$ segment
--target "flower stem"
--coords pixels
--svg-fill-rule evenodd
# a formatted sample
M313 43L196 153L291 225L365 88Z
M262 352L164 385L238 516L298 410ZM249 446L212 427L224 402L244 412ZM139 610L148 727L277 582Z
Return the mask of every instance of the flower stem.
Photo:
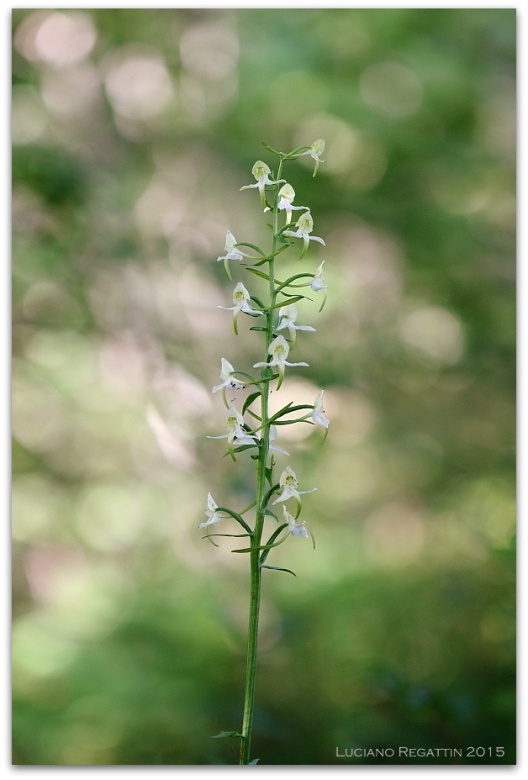
M239 765L249 765L255 691L257 650L262 570L260 564L260 548L267 504L266 477L270 437L270 424L268 412L269 382L263 382L261 397L261 419L268 422L263 426L257 468L256 502L257 510L252 547L254 548L250 554L250 597L248 631L248 641L242 733L239 755ZM278 187L276 187L274 197L272 246L269 259L269 283L270 307L275 305L276 299L274 264L277 242L276 236L278 229ZM266 350L263 362L267 361L269 346L273 337L274 317L275 309L266 312ZM281 156L276 179L280 180L284 160Z

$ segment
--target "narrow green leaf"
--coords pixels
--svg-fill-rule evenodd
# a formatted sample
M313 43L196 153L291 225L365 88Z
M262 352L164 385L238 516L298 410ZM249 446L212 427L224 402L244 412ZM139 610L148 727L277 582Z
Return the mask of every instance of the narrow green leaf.
M262 331L266 332L267 330L267 328L260 326L253 326L249 328L249 330L254 331Z
M302 422L302 423L306 423L311 425L315 425L314 424L311 420L308 420L304 418L297 418L299 419L289 420L278 420L274 421L275 426L276 425L289 425Z
M282 307L285 303L281 302L262 310L266 312ZM290 298L288 302L290 303L294 303L306 297L307 296L300 295L296 295L291 298ZM281 294L285 295L285 292Z
M268 422L272 422L277 419L284 414L289 412L292 411L290 407L292 407L293 402L290 402L283 407L270 418ZM314 407L309 407L312 408Z
M284 282L279 284L279 285L275 292L279 292L284 287L290 286L293 281L300 278L313 278L315 275L308 273L302 273L291 276ZM301 286L307 286L305 285L298 285Z
M210 534L208 538L221 536L222 537L232 537L237 538L249 536L251 535L247 533L241 534L223 534L217 533L215 534ZM206 537L201 537L204 538Z
M293 576L297 576L294 572L286 568L275 567L267 565L260 564L260 568L264 568L274 570L287 572L293 575Z
M285 537L278 542L272 544L255 547L233 550L230 552L237 553L249 553L263 550L265 551L277 546L281 545L287 538L289 534L289 532Z
M266 515L273 517L278 523L279 519L276 514L274 514L271 510L267 509L266 509L264 513Z
M284 157L285 155L281 152L277 151L268 145L264 142L261 142L262 144L267 150L280 157Z
M234 448L234 452L238 453L250 449L260 446L257 444L253 445L247 444L249 445L241 445L237 447Z
M252 244L243 242L240 242L235 245L237 247L244 246L252 249L257 252L263 256L265 256L265 252L264 252L258 247Z
M272 418L270 418L270 422L274 421L285 414L297 411L304 409L308 409L313 410L315 406L306 404L298 405L293 406L293 402L290 402L278 412L274 414Z
M246 266L246 270L251 273L266 280L269 280L269 275L263 272L249 266Z
M254 401L261 395L261 391L256 391L247 396L243 405L242 410L242 415L245 413L250 404Z
M279 491L281 486L277 483L270 488L266 494L263 501L263 505L267 505L267 504L271 497L274 493Z
M232 510L224 507L217 507L216 512L224 512L229 515L234 519L251 535L253 533L250 527L246 523L240 515Z
M269 538L264 547L264 551L260 557L260 565L262 565L268 557L270 549L275 545L275 541L283 530L287 528L287 524L283 523L280 527L275 530ZM289 534L289 531L284 538L284 539L276 544L280 544L285 541L285 540Z
M281 289L280 294L291 299L291 298L295 298L295 301L302 299L306 299L312 301L313 303L313 299L308 296L304 295L289 293L288 293ZM294 301L289 299L288 303L293 303Z
M264 304L263 303L260 299L255 296L250 296L250 300L254 301L255 303L263 309L265 308ZM255 316L259 316L261 315L257 315Z
M244 736L238 732L234 731L223 731L216 735L215 735L210 738L244 738Z

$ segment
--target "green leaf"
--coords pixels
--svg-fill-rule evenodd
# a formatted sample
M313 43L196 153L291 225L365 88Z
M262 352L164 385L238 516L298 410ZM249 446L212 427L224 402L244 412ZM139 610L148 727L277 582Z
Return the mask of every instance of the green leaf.
M293 576L297 576L294 572L288 569L284 568L270 566L261 564L259 568L264 568L274 570L287 572L293 575Z
M249 330L254 331L262 331L266 332L267 330L267 328L260 326L253 326L249 328Z
M244 738L244 736L238 732L234 731L223 731L216 735L215 735L210 738Z
M270 499L272 495L280 490L280 485L277 483L270 488L266 494L263 501L263 505L266 505Z
M278 420L274 421L275 426L276 425L290 425L298 423L306 423L311 425L315 424L310 420L303 418L297 418L299 419L289 420Z
M293 401L290 401L290 403L283 406L281 410L277 412L270 418L270 422L274 422L280 418L284 414L290 414L290 412L297 412L303 409L314 409L313 404L298 404L295 406L293 406Z
M290 286L291 283L297 279L302 278L313 278L315 275L308 273L302 273L291 276L284 282L279 284L279 286L275 292L279 292L284 287ZM301 286L307 286L305 285L298 285Z
M286 523L283 523L280 527L275 530L269 538L264 547L264 551L260 557L260 565L264 564L269 554L270 549L275 545L275 541L283 530L288 527ZM286 539L289 534L287 534L285 538L276 544L281 544Z
M254 301L255 303L263 309L265 308L264 304L263 303L260 299L255 296L250 296L250 300ZM259 316L261 315L257 315L255 316Z
M286 297L291 298L295 298L295 300L305 299L309 300L313 302L313 299L308 296L296 294L288 293L281 289L280 293ZM290 300L287 302L291 303L295 301Z
M240 534L226 534L216 533L215 534L211 534L210 533L209 538L214 537L220 536L225 537L232 537L237 538L249 536L249 534L248 533ZM206 537L201 537L204 538Z
M269 420L270 423L277 419L284 414L292 410L289 408L293 406L293 402L289 402L289 403L285 405L282 409L275 413ZM312 408L314 407L309 407Z
M264 252L258 247L252 244L243 242L240 242L235 245L237 247L244 246L252 249L257 252L263 256L265 256L265 252Z
M263 311L270 311L281 307L284 306L284 302L281 302L271 306L263 309ZM296 296L291 297L288 302L290 303L294 303L306 297L307 296L299 295L294 295ZM285 295L287 294L283 293L281 294Z
M257 444L253 445L249 444L247 445L241 445L237 447L234 448L234 452L238 453L250 449L260 446Z
M250 553L256 551L265 551L264 555L261 559L261 562L266 559L267 553L270 549L283 543L289 536L289 531L283 539L282 539L277 542L274 541L284 529L288 527L287 524L282 524L271 536L267 543L263 545L257 547L253 547L235 550L232 550L232 552L237 553Z
M250 404L254 401L261 395L261 391L256 391L247 396L243 405L242 410L242 415L245 413Z
M251 267L247 266L246 270L253 274L266 280L269 280L269 275L263 272Z
M253 533L251 529L242 518L239 514L227 508L223 507L217 507L216 512L224 512L229 515L234 519L252 536Z
M266 509L264 513L264 514L273 517L278 523L279 519L276 514L274 514L271 510L267 509Z
M267 150L280 157L282 157L285 155L281 152L277 151L268 145L264 142L261 142L262 144Z

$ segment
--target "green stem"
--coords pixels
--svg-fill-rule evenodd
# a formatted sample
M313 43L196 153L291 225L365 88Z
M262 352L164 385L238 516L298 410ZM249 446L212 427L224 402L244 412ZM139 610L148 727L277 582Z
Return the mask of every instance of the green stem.
M256 503L257 507L256 520L252 543L253 550L250 554L250 596L245 690L241 741L239 755L239 765L249 765L255 689L257 650L262 571L260 564L260 548L268 498L266 488L266 471L269 451L270 421L263 426L257 470ZM276 236L278 228L278 187L276 187L274 197L272 246L269 259L269 282L270 306L274 306L276 298L274 271L274 262L277 243ZM266 349L264 361L268 362L268 349L273 337L274 316L275 310L266 311ZM261 420L268 420L269 382L263 382L261 397ZM276 179L281 179L283 160L281 156Z

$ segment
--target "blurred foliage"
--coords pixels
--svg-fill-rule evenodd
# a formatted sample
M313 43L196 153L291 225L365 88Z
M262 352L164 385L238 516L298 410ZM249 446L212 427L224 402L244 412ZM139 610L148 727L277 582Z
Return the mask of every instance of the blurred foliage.
M305 501L303 517L317 538L317 550L293 538L270 558L299 576L268 572L264 587L254 753L265 764L392 763L389 759L336 759L336 748L505 748L505 757L426 759L430 763L513 763L515 759L514 489L515 11L506 9L96 10L66 11L13 10L13 254L14 762L20 764L234 764L235 746L208 736L240 727L247 609L247 561L200 539L206 491L237 510L248 503L253 481L252 461L221 459L221 444L204 438L222 430L221 400L212 394L222 355L242 369L261 358L256 333L231 334L229 316L214 307L229 305L232 287L217 260L228 227L240 241L265 242L269 239L254 191L239 193L257 157L274 164L260 142L285 150L325 137L326 151L317 179L307 156L286 170L300 202L309 204L326 247L311 247L305 265L324 263L330 301L320 316L313 303L300 307L299 321L318 328L298 341L295 359L311 364L288 375L279 398L311 402L322 386L331 427L324 447L309 429L283 438L303 489L320 488ZM296 260L283 259L280 273L297 272Z

